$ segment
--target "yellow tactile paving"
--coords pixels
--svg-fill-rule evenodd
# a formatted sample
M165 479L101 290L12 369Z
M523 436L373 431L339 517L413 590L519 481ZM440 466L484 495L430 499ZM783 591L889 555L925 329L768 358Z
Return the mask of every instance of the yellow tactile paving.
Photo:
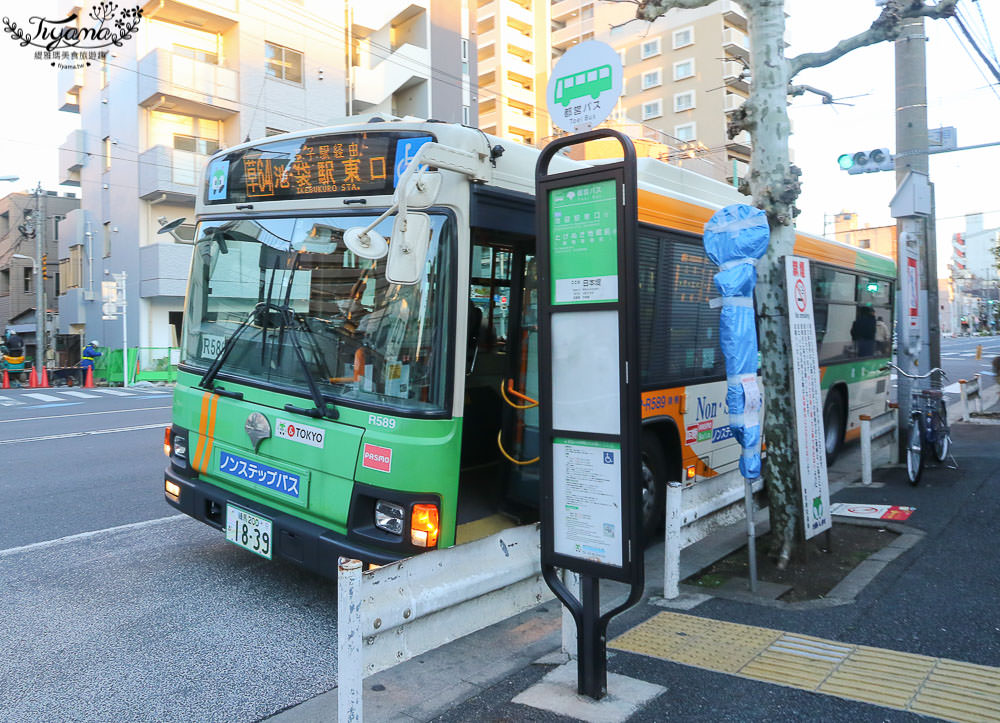
M1000 722L1000 668L979 665L864 646L858 646L764 628L702 618L664 611L610 642L610 647L747 678L965 723Z

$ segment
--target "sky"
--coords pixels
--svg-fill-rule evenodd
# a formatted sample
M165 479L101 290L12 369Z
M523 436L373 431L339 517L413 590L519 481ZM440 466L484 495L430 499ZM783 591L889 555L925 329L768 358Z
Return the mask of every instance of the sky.
M894 172L850 175L838 168L836 160L841 153L885 147L895 150L894 99L894 60L892 43L857 50L826 67L802 72L795 80L827 91L851 105L823 105L817 96L806 95L793 99L789 110L794 129L791 141L795 164L802 168L799 228L822 234L825 220L832 232L832 215L843 210L858 212L861 222L875 226L893 223L888 205L896 189ZM58 147L79 122L79 115L57 111L56 71L6 35L0 35L0 67L4 68L8 103L0 121L0 176L19 175L18 183L0 183L0 194L33 188L39 181L50 190L58 183ZM973 61L958 39L954 21L927 21L928 126L956 126L959 146L1000 141L1000 85L989 86L982 63ZM990 173L1000 170L999 146L930 156L930 177L936 189L939 277L947 274L952 234L965 229L965 214L984 212L986 227L1000 226L1000 195ZM879 13L874 0L786 0L788 56L829 48L841 40L865 29ZM1000 0L959 0L965 14L978 19L980 11L998 36L992 40L1000 46ZM26 3L19 0L0 0L0 15L24 16ZM34 0L29 7L56 18L57 0Z

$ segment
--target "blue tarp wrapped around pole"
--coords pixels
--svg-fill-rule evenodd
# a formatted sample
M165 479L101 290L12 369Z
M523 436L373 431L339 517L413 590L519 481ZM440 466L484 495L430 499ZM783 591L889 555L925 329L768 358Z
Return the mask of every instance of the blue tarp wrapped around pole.
M713 306L721 306L720 323L720 344L725 360L727 376L727 401L730 417L730 428L743 449L739 463L741 474L748 479L757 479L761 474L760 451L761 432L760 415L760 395L756 382L758 351L753 295L757 277L755 263L767 250L770 232L765 212L745 204L734 204L718 210L705 225L704 244L708 257L721 268L713 279L722 297L712 300Z

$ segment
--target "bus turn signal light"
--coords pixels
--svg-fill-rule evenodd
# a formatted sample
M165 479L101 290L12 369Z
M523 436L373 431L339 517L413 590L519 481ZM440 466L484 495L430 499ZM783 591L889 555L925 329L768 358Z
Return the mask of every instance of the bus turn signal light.
M696 474L696 467L693 465L686 467L686 479L691 480L695 478Z
M412 509L411 516L411 542L414 546L430 548L436 547L439 533L439 514L437 506L433 504L415 504Z
M164 442L164 454L168 457L170 457L171 451L171 430L168 426L166 429L165 427Z

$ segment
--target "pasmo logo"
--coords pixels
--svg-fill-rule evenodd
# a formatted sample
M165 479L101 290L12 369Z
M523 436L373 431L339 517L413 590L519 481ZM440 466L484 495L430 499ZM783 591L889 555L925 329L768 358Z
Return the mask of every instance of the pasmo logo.
M389 448L382 447L366 443L363 448L362 461L362 467L389 473L391 469L392 450Z

